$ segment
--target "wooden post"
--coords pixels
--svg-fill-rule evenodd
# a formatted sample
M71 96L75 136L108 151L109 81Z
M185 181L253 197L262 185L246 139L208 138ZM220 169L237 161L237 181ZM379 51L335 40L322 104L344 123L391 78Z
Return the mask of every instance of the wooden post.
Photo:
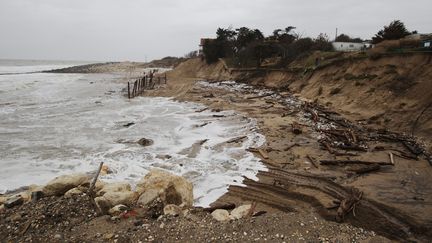
M165 72L165 84L167 84L167 74Z
M132 98L131 97L130 92L130 84L128 81L128 88L127 86L128 94L128 99Z

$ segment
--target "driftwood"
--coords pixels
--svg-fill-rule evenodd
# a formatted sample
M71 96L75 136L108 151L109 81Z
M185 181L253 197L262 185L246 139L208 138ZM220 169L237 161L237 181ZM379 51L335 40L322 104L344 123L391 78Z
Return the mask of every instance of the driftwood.
M288 146L283 150L286 151L287 151L296 146L300 146L299 145L298 143L293 143L295 144L292 144Z
M224 115L218 115L215 114L211 116L215 118L221 118L226 116Z
M94 199L95 194L94 189L96 183L100 173L103 166L104 162L101 162L95 176L92 181L88 190L87 193L89 197L91 202L95 208L95 210L99 213L101 213L98 206L97 205Z
M255 212L252 216L252 217L256 217L267 213L266 211L257 211L259 212Z
M226 203L222 204L218 204L211 206L207 208L204 208L203 211L210 212L210 213L218 209L232 210L232 209L236 208L236 205L233 203Z
M316 161L312 156L308 155L307 156L307 157L315 168L318 168L317 162Z
M268 152L266 152L263 150L262 149L258 149L258 153L265 159L269 159L269 157L267 153Z
M275 93L270 93L266 94L257 96L248 97L245 99L254 99L267 97L272 95Z
M358 204L362 197L363 193L357 189L352 189L351 194L348 198L343 199L340 203L339 207L337 210L337 215L336 219L338 222L342 222L347 214L352 211L355 218L355 208L357 204Z
M195 111L195 112L199 113L205 111L209 109L208 107L202 109Z
M358 169L349 169L349 171L351 171L357 174L358 175L364 174L380 170L381 168L381 166L379 165L368 165L363 167L362 167Z
M235 143L240 141L248 137L246 136L239 136L241 137L234 138L227 141L226 143Z
M389 153L389 156L391 164L395 165L393 164L395 164L393 155L390 151Z
M370 161L352 160L320 160L320 164L325 165L331 165L350 164L356 164L373 165L395 165L390 162L374 162Z

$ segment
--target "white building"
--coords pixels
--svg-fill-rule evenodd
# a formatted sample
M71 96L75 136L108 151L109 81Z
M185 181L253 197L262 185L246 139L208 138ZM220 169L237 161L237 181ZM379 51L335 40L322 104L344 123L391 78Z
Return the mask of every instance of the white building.
M352 51L359 51L370 48L372 46L371 44L366 42L362 43L348 42L332 42L332 45L335 51L349 52Z

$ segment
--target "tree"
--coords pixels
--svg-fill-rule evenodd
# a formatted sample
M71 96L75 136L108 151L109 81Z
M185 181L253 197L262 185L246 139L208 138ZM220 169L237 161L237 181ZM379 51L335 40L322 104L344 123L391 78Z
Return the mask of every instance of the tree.
M314 44L313 49L323 51L329 51L333 50L333 48L329 40L329 38L326 34L320 33L316 39L314 39Z
M261 31L257 29L253 30L246 27L240 27L242 28L236 29L237 33L237 37L235 47L236 45L237 51L240 50L245 47L254 42L259 42L263 40L264 36Z
M410 33L405 26L404 23L399 20L393 20L388 26L384 26L383 30L379 30L377 34L372 38L372 43L376 44L385 40L396 40L404 37L410 34Z
M297 28L293 26L289 26L284 29L285 30L279 29L277 29L273 31L273 35L268 37L271 40L276 40L285 44L290 44L296 40L296 34L292 31Z
M352 38L348 35L344 34L340 34L340 35L336 37L335 41L338 42L348 42L361 43L364 41L360 38Z

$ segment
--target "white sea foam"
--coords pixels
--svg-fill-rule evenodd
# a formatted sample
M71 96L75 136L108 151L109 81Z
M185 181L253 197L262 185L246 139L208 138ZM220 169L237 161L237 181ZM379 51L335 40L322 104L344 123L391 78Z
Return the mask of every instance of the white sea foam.
M258 170L266 170L256 157L244 150L251 146L261 146L265 141L264 136L256 132L256 121L229 111L219 112L226 117L215 118L212 111L194 112L204 107L195 103L180 103L167 98L138 97L130 100L124 98L120 91L124 85L114 81L120 77L113 75L91 74L42 74L8 75L0 76L0 165L0 192L31 184L43 184L57 175L78 172L94 171L101 160L114 172L101 178L107 181L118 181L127 180L133 184L141 178L152 168L161 168L183 176L192 181L197 205L206 206L227 191L227 186L232 184L241 185L243 175L254 179ZM223 143L230 139L245 135L248 139L237 145ZM153 146L143 147L135 142L144 137L154 140ZM192 150L193 144L204 139L208 139L195 154ZM159 155L170 155L169 159L164 159ZM131 122L135 123L129 127L123 126Z

